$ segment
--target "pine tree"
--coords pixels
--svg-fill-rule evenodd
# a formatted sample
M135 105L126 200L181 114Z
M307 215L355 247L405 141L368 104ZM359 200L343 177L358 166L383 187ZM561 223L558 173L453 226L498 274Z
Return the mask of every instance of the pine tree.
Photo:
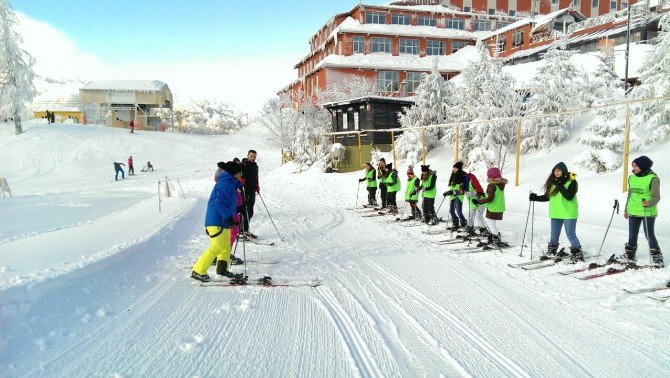
M666 13L659 22L660 31L658 36L654 41L654 50L646 57L640 77L641 85L632 90L632 97L639 99L670 96L670 13ZM670 100L641 103L633 108L635 113L642 115L636 121L636 126L646 126L646 144L664 141L670 133Z
M531 115L551 114L576 108L583 104L583 88L584 82L582 74L570 60L573 52L564 50L559 47L554 47L549 49L544 58L545 64L539 69L532 88L530 97L526 106L526 114ZM545 116L528 118L523 127L521 147L523 151L552 148L555 144L567 139L569 135L569 130L574 126L574 116L570 114L563 114L559 115Z
M32 101L35 94L35 89L33 85L34 73L32 69L35 61L27 52L19 47L22 42L21 36L14 30L18 20L14 12L5 0L0 0L0 118L13 118L16 134L22 134L21 115L24 111L24 103Z

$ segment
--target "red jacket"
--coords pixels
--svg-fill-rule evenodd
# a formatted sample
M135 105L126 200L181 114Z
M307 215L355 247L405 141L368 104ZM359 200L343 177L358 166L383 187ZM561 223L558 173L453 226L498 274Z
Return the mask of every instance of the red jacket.
M130 158L128 160L128 166L133 166L133 160L134 159Z
M475 175L472 173L467 173L466 178L466 183L465 188L467 191L468 187L467 182L472 183L474 189L476 193L483 193L483 189Z

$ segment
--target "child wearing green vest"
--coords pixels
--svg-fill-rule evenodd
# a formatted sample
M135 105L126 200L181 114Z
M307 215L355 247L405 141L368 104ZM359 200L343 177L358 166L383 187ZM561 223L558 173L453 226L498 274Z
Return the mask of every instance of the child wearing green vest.
M396 194L400 191L401 187L401 183L399 179L397 170L393 168L393 164L389 162L386 166L387 175L386 173L387 206L388 205L390 214L397 214L398 212L396 200Z
M628 177L628 195L624 213L624 217L628 219L629 227L629 238L628 242L625 246L625 253L616 259L622 262L634 263L637 246L638 232L642 224L649 244L653 267L664 268L664 264L663 257L657 240L654 231L655 220L658 214L657 205L660 200L660 178L650 169L653 165L653 161L644 155L632 161L633 174Z
M410 204L411 210L411 215L404 219L405 220L421 219L421 212L417 206L419 192L421 187L420 180L414 173L412 165L409 165L407 172L407 182L405 196L405 201Z
M572 262L583 261L583 254L580 242L576 235L576 229L578 214L578 203L576 195L578 190L578 184L575 178L576 174L569 172L565 163L561 162L555 165L546 181L544 186L545 194L539 196L532 192L529 197L529 201L545 202L549 201L549 217L551 220L551 235L546 254L553 256L557 255L559 240L561 230L565 225L565 232L571 245L570 249ZM567 256L567 254L558 253L559 257Z
M451 230L456 230L462 227L467 227L467 222L462 212L462 208L464 199L465 187L464 189L465 181L465 174L463 170L463 163L459 161L453 165L452 172L449 181L449 190L443 193L443 197L450 196L450 209L449 209L452 220L452 225Z
M501 246L508 246L501 241L501 234L498 228L498 222L502 220L505 209L505 202L504 189L509 180L502 178L499 168L493 167L487 171L487 179L488 185L486 191L486 197L482 199L474 198L470 201L476 205L484 205L487 209L485 222L491 234L489 236L489 244Z
M422 208L424 215L424 223L437 224L438 222L434 206L437 191L436 188L436 171L430 170L430 165L421 165L421 188L423 200L422 201Z
M359 183L365 181L366 183L368 194L368 206L377 206L376 198L377 182L376 176L376 172L374 168L371 163L367 163L364 165L366 169L364 178L359 179Z
M387 202L386 171L386 163L384 158L381 158L378 163L377 172L377 177L379 181L379 186L381 201L381 209L387 208Z

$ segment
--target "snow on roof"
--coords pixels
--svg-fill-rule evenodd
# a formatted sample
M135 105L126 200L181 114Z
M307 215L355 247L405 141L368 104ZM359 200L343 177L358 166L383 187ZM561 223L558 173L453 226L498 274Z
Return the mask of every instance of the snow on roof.
M332 102L321 104L322 107L329 107L336 106L345 105L357 102L360 102L368 100L373 100L394 102L405 103L410 103L414 104L415 100L413 96L405 97L395 97L379 96L370 95L366 96L358 97L345 100Z
M452 54L444 56L429 56L421 57L414 55L404 55L394 56L386 53L358 54L348 56L344 56L332 54L325 58L315 66L314 70L324 67L331 68L358 68L367 69L390 70L427 71L431 71L433 66L434 61L437 57L439 71L461 72L469 62L477 59L477 49L473 46L466 46Z
M91 81L82 86L80 89L85 90L119 91L155 92L161 91L168 85L158 80L149 81L151 80L112 80L110 81Z
M344 32L366 34L377 34L403 36L430 38L441 38L462 39L475 40L484 33L481 32L470 32L457 29L443 28L439 28L432 26L419 26L390 24L361 24L358 20L348 17L330 33L328 39L334 38L337 33Z
M504 27L491 32L487 33L480 38L482 39L486 39L500 34L508 31L513 30L525 25L530 24L536 25L532 28L532 32L548 23L557 18L572 9L568 7L545 15L524 18Z

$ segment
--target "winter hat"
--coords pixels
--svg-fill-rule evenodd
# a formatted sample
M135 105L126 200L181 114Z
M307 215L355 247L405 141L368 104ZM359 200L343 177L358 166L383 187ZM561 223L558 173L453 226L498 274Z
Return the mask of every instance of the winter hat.
M640 170L644 173L645 173L649 171L653 165L653 161L649 158L646 156L641 156L632 161L640 168Z
M413 165L409 165L407 169L407 172L408 174L411 173L413 174L414 173L413 169Z
M385 164L385 161L386 163L385 158L381 158L380 157L379 162L384 162Z
M222 162L218 162L217 165L218 168L225 170L225 164L227 163Z
M464 162L459 161L457 162L453 165L453 167L459 169L457 170L462 170L464 164L462 163Z
M495 167L491 167L493 168L488 169L487 173L487 177L490 179L498 179L502 177L499 169Z
M242 169L240 165L231 161L230 161L226 163L225 163L223 169L227 172L232 176L234 176L234 175L242 172Z
M421 171L424 172L429 172L429 167L431 166L427 165L421 165Z
M567 177L569 172L567 167L565 163L563 162L559 162L559 163L555 165L552 171L556 169L558 169L563 173L563 177Z
M392 170L393 169L392 166L394 164L390 163L386 165L386 166L388 170Z

